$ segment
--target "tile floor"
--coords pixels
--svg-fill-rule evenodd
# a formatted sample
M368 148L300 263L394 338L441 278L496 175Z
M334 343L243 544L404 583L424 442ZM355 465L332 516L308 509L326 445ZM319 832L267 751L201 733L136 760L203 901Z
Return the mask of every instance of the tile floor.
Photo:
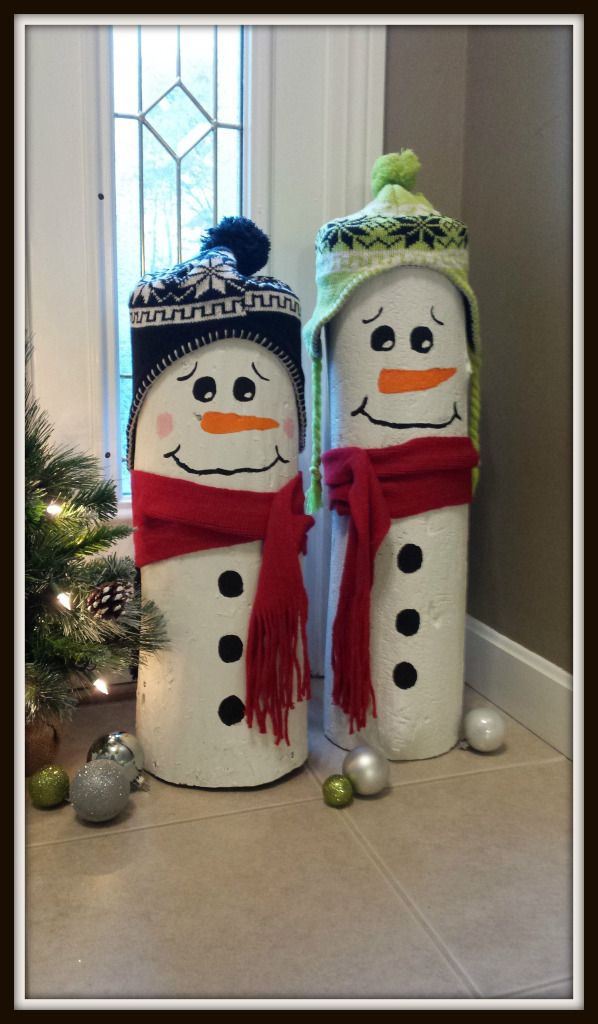
M179 788L148 777L149 790L133 793L127 809L114 822L93 826L80 822L69 805L43 812L27 805L26 926L28 998L314 998L389 999L571 998L571 763L510 718L505 748L487 756L458 748L437 759L392 765L390 790L376 798L357 798L349 809L332 809L323 804L320 785L327 775L341 769L343 753L321 733L321 680L315 680L311 714L311 755L308 765L283 781L252 791L210 791ZM84 762L88 747L98 735L119 728L135 731L132 700L80 708L63 738L58 760L71 774ZM490 703L467 687L466 707Z

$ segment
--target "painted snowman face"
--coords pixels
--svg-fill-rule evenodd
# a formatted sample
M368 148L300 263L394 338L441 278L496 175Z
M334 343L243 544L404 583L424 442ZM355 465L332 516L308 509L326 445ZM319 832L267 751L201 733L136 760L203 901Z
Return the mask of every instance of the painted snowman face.
M418 436L463 435L467 433L469 376L471 371L468 355L464 302L457 288L441 273L421 268L397 268L373 277L358 287L328 327L331 442L333 446L383 447L399 444Z
M240 339L228 339L208 345L177 361L164 371L148 391L140 411L135 443L135 469L183 479L214 487L262 491L277 489L297 473L298 421L292 382L279 358L259 344Z

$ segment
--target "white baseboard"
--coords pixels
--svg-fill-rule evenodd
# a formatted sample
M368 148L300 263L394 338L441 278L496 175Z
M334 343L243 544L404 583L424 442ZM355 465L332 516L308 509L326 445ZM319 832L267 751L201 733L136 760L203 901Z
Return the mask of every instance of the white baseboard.
M570 759L572 755L573 694L571 674L472 617L467 615L465 659L465 677L468 684L534 733Z

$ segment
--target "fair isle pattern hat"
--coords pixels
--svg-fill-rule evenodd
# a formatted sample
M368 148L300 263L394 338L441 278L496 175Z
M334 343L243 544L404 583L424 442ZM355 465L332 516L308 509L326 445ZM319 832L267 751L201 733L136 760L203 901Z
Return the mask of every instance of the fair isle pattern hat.
M133 291L129 299L133 369L133 398L127 429L127 465L132 469L137 419L145 394L162 372L176 360L206 345L232 338L255 342L272 351L285 365L292 380L298 413L300 450L304 447L306 420L304 397L304 377L301 364L301 313L299 299L287 285L271 277L254 275L267 263L270 247L269 238L248 218L228 216L206 232L198 256L165 271L144 275Z
M311 513L321 506L321 376L322 334L325 326L339 311L356 288L368 279L391 268L413 266L436 270L446 275L462 294L465 304L472 371L470 395L470 437L479 452L479 429L480 395L479 390L480 336L477 300L468 282L468 231L463 223L439 213L422 194L412 192L420 164L414 152L408 149L382 156L375 162L372 172L373 201L357 213L330 221L319 230L315 240L317 297L315 310L304 329L304 340L312 361L313 407L312 454L310 468L311 480L306 506ZM477 468L474 472L474 484L478 473Z

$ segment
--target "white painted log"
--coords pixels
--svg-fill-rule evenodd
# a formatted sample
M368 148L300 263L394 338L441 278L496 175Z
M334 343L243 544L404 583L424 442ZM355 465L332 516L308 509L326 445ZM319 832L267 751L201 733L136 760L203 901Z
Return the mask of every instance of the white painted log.
M272 733L260 734L256 723L250 730L243 715L245 695L245 646L261 561L262 541L197 552L150 564L141 569L142 597L154 600L165 616L171 646L153 655L140 667L137 694L137 733L144 749L147 770L162 779L179 784L212 788L255 786L275 780L301 765L307 759L307 701L299 702L289 714L289 743L276 745ZM208 345L174 363L157 378L144 399L137 426L134 469L222 488L276 492L297 474L298 422L292 382L281 360L263 346L246 340L227 339ZM220 434L203 432L198 416L209 411L249 414L278 421L277 428ZM256 395L249 401L238 400L233 389L241 377L253 383ZM195 389L209 398L207 402L194 397L194 384L207 377L215 383L213 398L210 381ZM190 474L189 469L235 471L231 474Z
M457 744L462 710L467 562L468 510L466 505L445 508L394 521L376 555L371 600L370 655L378 718L369 715L365 729L350 736L347 715L332 703L331 633L336 613L347 537L348 519L333 513L325 685L325 734L345 750L364 742L376 744L391 760L409 760L437 756ZM327 327L331 447L380 448L399 444L417 437L462 436L468 433L468 392L470 373L463 299L451 282L438 271L415 268L397 268L381 273L360 285ZM432 389L384 395L377 389L380 369L423 369L455 367L457 373ZM432 332L432 347L425 353L412 348L413 329L424 326ZM392 328L388 349L374 350L371 343L372 333L381 326ZM412 554L412 569L421 554L421 567L403 572L397 561L402 551L401 564ZM388 424L435 424L431 426L398 427L373 423L364 413ZM404 688L410 674L405 663L417 671L416 683ZM404 613L398 624L411 636L397 629L397 615Z

